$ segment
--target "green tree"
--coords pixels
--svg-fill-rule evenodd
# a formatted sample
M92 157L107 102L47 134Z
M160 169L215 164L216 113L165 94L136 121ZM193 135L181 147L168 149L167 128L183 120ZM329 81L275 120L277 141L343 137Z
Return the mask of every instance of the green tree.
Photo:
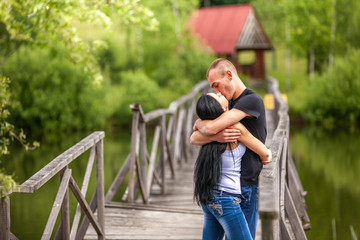
M55 49L53 40L57 39L61 41L67 49L64 53L68 59L83 66L84 71L91 76L92 82L99 85L103 78L99 67L93 53L97 47L103 45L97 39L90 43L81 39L76 28L76 22L85 22L93 24L99 24L106 28L112 24L110 15L114 13L120 15L125 24L135 24L150 30L156 28L158 24L151 11L139 4L139 2L130 0L118 0L98 1L86 0L82 1L72 0L62 0L54 1L40 0L36 1L30 0L2 0L0 3L0 62L1 66L6 64L7 60L23 45L50 47ZM0 123L1 129L0 133L1 145L0 161L3 154L8 153L6 146L9 144L9 138L16 137L22 142L26 136L22 133L14 136L10 135L14 126L5 121L10 112L6 108L11 91L8 87L9 80L0 75L1 83L1 114ZM15 186L13 179L2 171L0 174L1 198Z
M21 45L26 44L38 45L52 47L53 45L52 39L58 39L62 41L67 48L68 58L77 63L81 63L85 66L84 70L90 72L95 82L99 83L102 78L99 68L93 54L91 47L101 46L99 40L95 40L90 44L82 40L79 36L76 26L76 22L85 22L93 24L99 24L107 29L113 24L109 14L115 13L121 16L122 21L126 24L132 24L152 30L156 28L158 24L151 11L139 4L138 1L125 0L99 1L95 2L90 0L85 1L69 0L51 1L41 0L37 1L27 0L8 0L0 2L0 23L1 28L0 56L3 64Z
M202 7L206 7L222 5L238 4L242 4L251 2L251 0L201 0L200 2L200 6Z
M191 13L199 5L197 0L180 1L178 0L156 0L152 1L144 1L144 5L153 11L154 15L159 21L159 30L155 32L144 31L140 28L128 28L120 24L114 31L116 36L105 40L109 42L109 48L100 51L99 57L99 61L104 71L108 71L112 84L122 84L122 72L131 70L134 71L141 70L150 78L149 81L155 81L158 86L163 89L170 88L172 92L172 100L181 94L187 92L190 87L200 80L204 79L207 68L209 64L214 57L211 53L207 53L197 47L194 41L186 30L186 24Z
M312 74L316 72L320 73L328 67L329 58L333 53L334 57L338 55L342 56L348 49L360 47L360 43L358 40L360 36L360 17L358 13L360 10L360 3L356 0L326 0L322 1L308 0L277 0L279 1L253 0L253 4L264 25L272 40L278 44L285 46L298 57L305 57L308 62L308 72Z
M354 127L360 120L360 97L356 90L360 88L360 70L358 67L358 62L360 58L360 50L352 49L342 57L334 57L334 65L321 75L316 75L311 83L307 86L305 98L303 102L304 106L304 114L307 119L317 123L321 123L324 127L333 128L342 124L346 126Z

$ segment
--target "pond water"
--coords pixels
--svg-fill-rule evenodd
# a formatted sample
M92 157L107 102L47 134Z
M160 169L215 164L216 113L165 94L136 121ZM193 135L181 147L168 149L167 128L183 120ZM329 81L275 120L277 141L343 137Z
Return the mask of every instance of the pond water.
M335 132L326 132L316 127L307 127L300 130L292 129L290 140L291 152L304 188L308 193L306 201L312 229L306 232L308 239L324 240L333 239L356 239L350 236L360 237L360 186L359 182L360 172L360 160L359 149L360 143L359 130ZM16 193L11 196L11 230L20 239L40 239L51 210L59 185L59 177L55 177L34 194L22 194ZM13 146L10 154L1 165L10 173L15 173L18 182L22 183L50 161L86 136L87 134L77 134L61 138L60 136L43 138L40 150L27 152L19 147ZM104 151L105 191L108 189L130 150L130 131L113 136L106 134L104 142ZM84 155L69 166L73 169L72 174L80 186L89 156L89 150ZM74 196L70 193L70 208L73 213L76 206ZM95 184L95 179L93 175L88 192L92 194Z
M59 175L55 175L53 178L33 194L19 193L12 194L10 199L11 211L11 231L20 239L40 239L42 235L59 187L60 179ZM42 140L40 149L33 151L26 151L19 146L14 146L10 149L11 153L5 160L1 167L6 169L8 174L15 173L17 183L22 183L38 171L49 162L89 134L74 134L69 136L47 136ZM104 139L104 173L105 191L107 191L130 151L130 131L127 133L122 133L115 136L106 135ZM80 188L82 184L90 153L90 149L68 166L72 169L72 175ZM87 201L89 202L95 189L96 183L96 168L94 164L90 182L86 197ZM75 212L77 201L70 190L70 219L72 219ZM115 200L120 199L120 195L114 198ZM60 213L56 223L59 224ZM54 231L56 233L57 224Z
M359 149L360 145L359 130L330 132L323 131L317 127L308 127L301 130L292 130L290 134L290 144L292 155L304 188L308 193L306 200L308 214L310 218L312 229L306 232L308 239L358 239L360 235L360 158Z

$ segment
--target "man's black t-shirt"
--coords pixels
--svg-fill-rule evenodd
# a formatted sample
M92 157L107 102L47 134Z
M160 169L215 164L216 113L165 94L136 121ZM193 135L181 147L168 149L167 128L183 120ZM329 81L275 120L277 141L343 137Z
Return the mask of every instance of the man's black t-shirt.
M266 126L266 120L264 104L262 98L250 89L246 88L243 92L238 98L234 100L230 100L229 105L229 109L235 108L240 110L246 113L251 115L253 117L246 117L240 121L249 131L252 135L259 139L261 142L265 143L267 133ZM251 150L247 148L242 160L241 167L241 186L253 185L258 184L258 178L262 168L262 164L259 156Z

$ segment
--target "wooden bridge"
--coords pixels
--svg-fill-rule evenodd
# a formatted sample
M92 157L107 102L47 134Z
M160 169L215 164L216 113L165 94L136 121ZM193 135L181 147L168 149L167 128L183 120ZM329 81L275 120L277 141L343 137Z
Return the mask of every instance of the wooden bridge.
M41 239L194 239L201 239L203 220L202 210L193 202L193 167L199 147L190 146L189 139L196 116L194 109L200 93L209 91L208 81L202 81L194 87L190 93L171 103L168 109L160 109L144 114L140 105L130 105L133 112L131 143L131 150L106 195L104 189L104 170L103 141L105 132L94 132L53 160L21 185L19 192L33 193L52 178L60 175L60 186ZM276 80L269 79L269 95L265 96L268 133L266 142L273 154L273 162L265 166L260 176L259 205L260 219L256 239L307 239L304 230L310 229L304 198L306 194L303 189L293 162L289 148L289 120L287 103L281 97ZM10 195L8 201L0 200L0 239L18 239L11 232L10 219ZM72 176L69 164L77 160L79 156L90 151L89 158L82 184L77 183ZM79 203L73 218L70 222L69 188ZM96 165L96 189L93 194L87 193L93 165ZM122 201L114 201L114 196L121 196ZM61 213L61 223L56 224L59 213ZM152 136L151 147L147 143L147 139ZM91 201L87 202L87 196L92 196Z

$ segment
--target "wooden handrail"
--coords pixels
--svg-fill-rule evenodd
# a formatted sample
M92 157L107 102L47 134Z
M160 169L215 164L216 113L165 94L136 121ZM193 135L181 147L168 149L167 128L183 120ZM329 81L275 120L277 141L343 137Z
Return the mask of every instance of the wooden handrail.
M186 160L190 154L191 148L189 142L189 138L192 131L192 125L195 119L195 105L200 92L210 88L208 82L204 80L195 85L190 93L172 102L167 109L158 109L145 114L139 104L131 104L130 107L133 112L132 130L131 139L131 151L108 191L105 198L106 201L111 201L117 193L127 173L129 177L127 188L121 199L134 202L139 190L143 203L147 204L149 200L151 190L154 183L160 187L160 192L164 194L166 191L166 180L165 178L166 166L170 167L171 175L174 179L176 175L175 169L177 165L181 165L182 158ZM154 132L151 151L148 151L146 143L147 133L146 127L148 122L156 123Z
M309 229L309 219L307 215L303 191L301 183L292 160L289 148L290 122L288 112L288 105L282 98L278 87L278 83L276 79L270 78L268 87L269 93L273 94L275 102L275 108L271 113L276 127L272 137L270 147L273 155L273 159L272 163L265 165L260 175L259 186L259 214L261 219L262 233L262 239L307 239L304 230Z
M9 208L10 195L17 192L28 193L34 193L51 179L59 173L61 176L61 181L58 192L46 225L41 239L50 239L59 212L61 209L61 223L55 235L55 239L82 239L88 226L86 219L93 225L98 234L98 239L105 239L104 224L104 193L103 144L104 132L100 131L91 134L61 154L41 169L31 177L18 187L21 190L10 192L8 202L1 200L0 215L10 216L10 206ZM91 150L87 168L81 190L80 190L71 174L71 170L68 165L91 147ZM94 160L96 155L96 159L97 183L94 197L90 205L86 202L85 197L89 183ZM70 232L69 205L69 199L68 194L70 188L78 202L78 206L74 218L72 229ZM0 223L0 240L17 239L10 231L10 221L8 217L5 223ZM85 214L82 225L80 228L82 233L77 232L81 215L81 208ZM94 212L97 208L97 217L94 216Z

